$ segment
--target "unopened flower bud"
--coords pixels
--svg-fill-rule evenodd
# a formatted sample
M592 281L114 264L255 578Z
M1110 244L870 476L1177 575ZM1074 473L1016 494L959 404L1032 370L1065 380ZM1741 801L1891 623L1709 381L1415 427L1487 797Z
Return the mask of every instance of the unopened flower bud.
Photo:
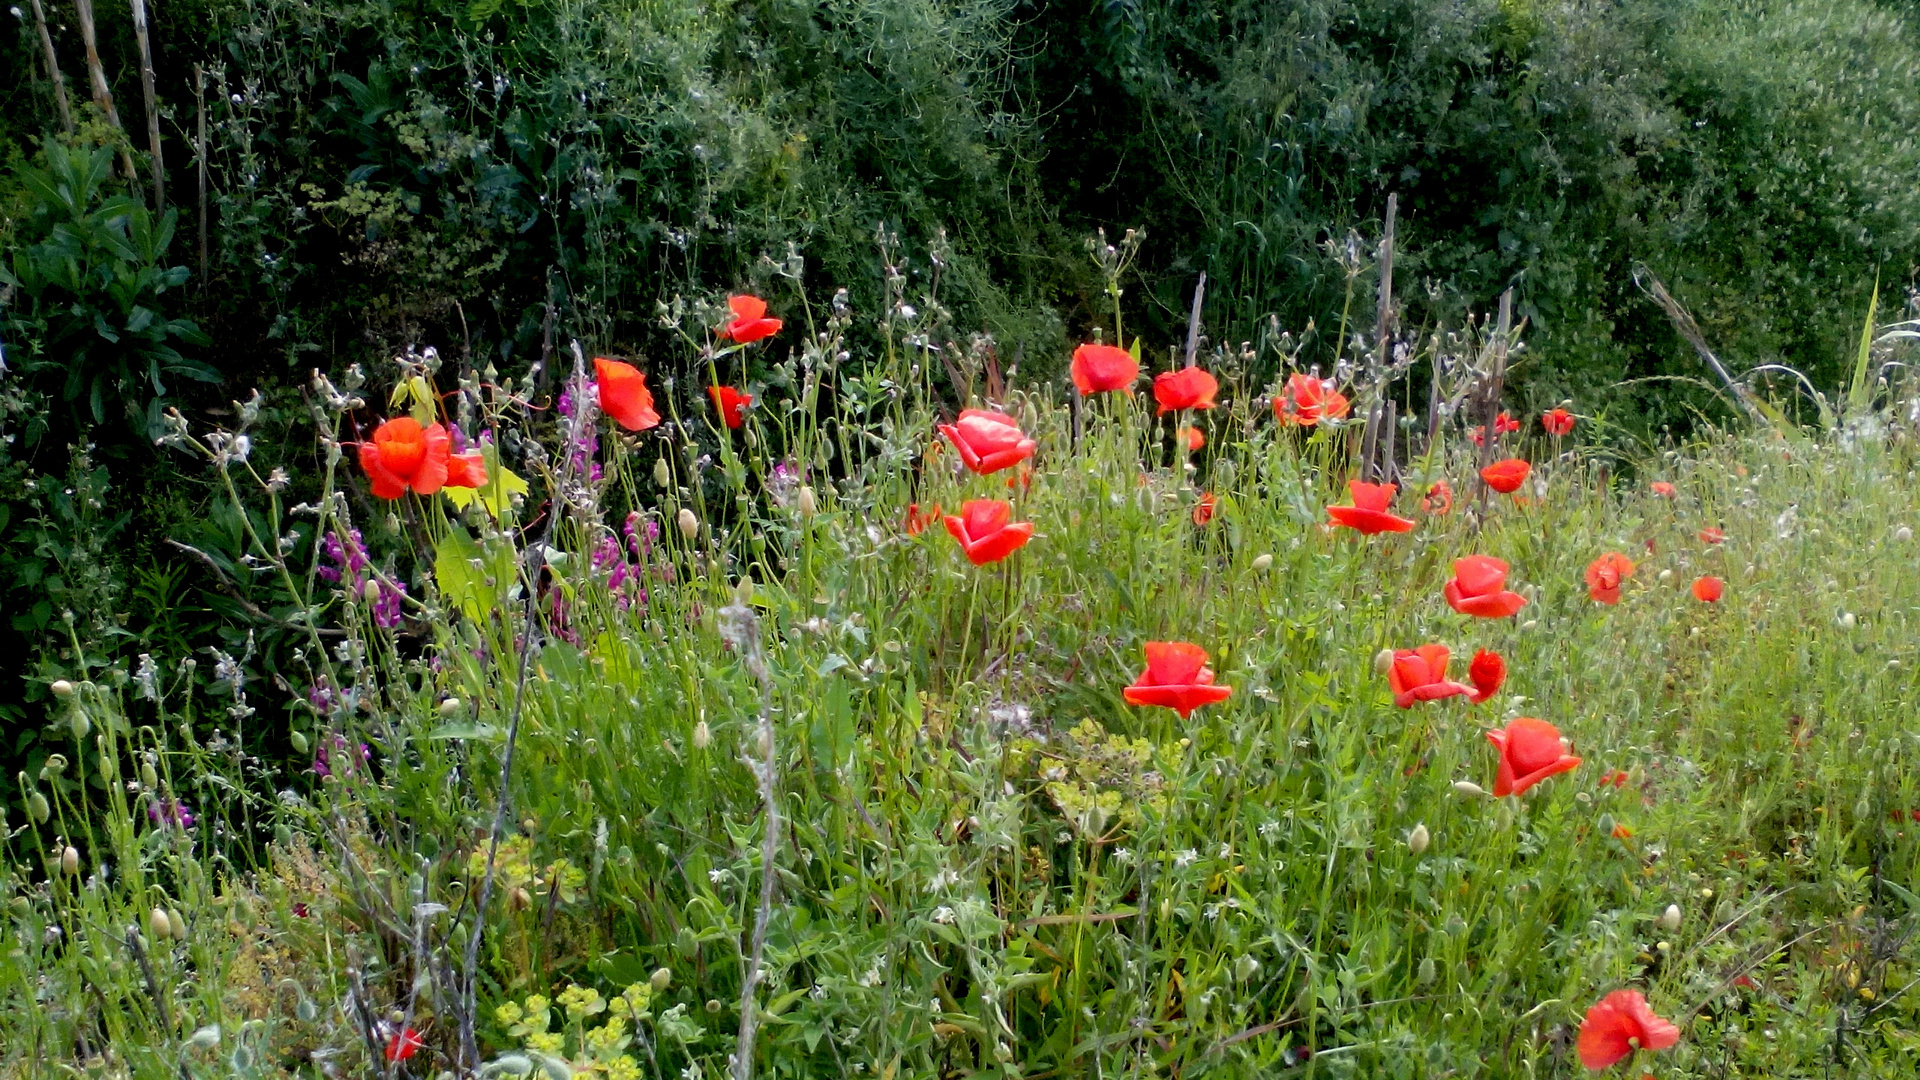
M176 941L185 942L188 936L188 929L187 922L177 909L169 909L168 918L172 936Z
M289 741L296 753L304 755L310 750L310 742L304 732L296 730L290 733Z
M656 969L650 974L649 985L651 991L656 994L664 992L670 987L672 975L671 970L664 966Z
M1437 976L1436 964L1430 956L1422 959L1418 967L1416 977L1418 985L1426 985L1432 983Z
M1431 839L1430 833L1424 823L1416 825L1410 834L1407 843L1409 851L1416 856L1423 854L1429 847Z
M151 762L142 762L140 768L140 776L142 784L149 789L156 789L159 783L157 771Z
M440 715L444 717L451 717L460 711L462 703L457 697L447 697L440 702L438 708Z
M73 685L69 680L61 679L50 684L50 690L57 697L64 699L70 697L75 689Z
M809 517L817 512L817 501L814 491L810 485L803 485L798 492L796 503L798 511L802 516Z
M1658 925L1661 930L1670 933L1677 931L1682 923L1682 910L1677 904L1669 904L1658 920Z
M75 875L79 872L80 857L76 848L70 845L64 848L61 854L60 861L62 871L68 875Z
M375 579L369 579L361 587L361 598L370 603L379 600L381 593L380 583Z
M30 817L37 823L44 824L50 818L50 805L42 792L34 791L29 798L28 805Z
M1251 567L1255 572L1263 572L1271 568L1274 560L1272 555L1268 553L1264 553L1257 556L1252 560Z
M1484 788L1470 781L1454 781L1452 787L1457 793L1468 796L1483 796L1487 794Z
M736 583L735 592L736 603L743 607L751 606L754 590L752 579L743 577Z
M1672 570L1669 568L1660 570L1657 576L1657 580L1662 583L1666 583L1671 581L1674 575Z
M1894 539L1901 542L1911 541L1913 537L1913 531L1910 527L1903 525L1896 529L1893 535Z
M663 455L656 460L653 470L653 480L657 487L666 488L672 483L671 469L665 456Z
M70 720L71 728L76 738L84 739L91 732L91 720L85 709L76 707L73 711Z
M151 912L149 918L149 934L156 942L171 938L172 934L172 928L170 919L166 911L156 907Z
M1837 621L1840 628L1844 630L1851 630L1855 628L1857 624L1857 619L1853 612L1843 612L1839 617Z
M685 540L690 541L697 539L700 529L700 524L691 509L682 507L676 515L676 527Z
M711 745L711 734L709 726L705 720L699 720L694 727L692 734L692 745L697 750L705 750Z
M1390 648L1384 648L1378 651L1373 660L1373 666L1377 674L1385 676L1391 672L1394 661L1394 651Z

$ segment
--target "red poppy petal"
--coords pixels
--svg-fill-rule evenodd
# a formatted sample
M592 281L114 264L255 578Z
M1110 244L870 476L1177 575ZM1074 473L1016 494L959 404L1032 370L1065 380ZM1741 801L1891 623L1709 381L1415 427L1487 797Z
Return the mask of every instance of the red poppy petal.
M1470 597L1460 597L1457 603L1449 594L1449 603L1460 613L1479 618L1504 618L1513 616L1528 603L1525 597L1510 591L1502 591L1490 595Z
M1327 507L1330 520L1334 525L1353 529L1365 535L1376 535L1386 532L1402 533L1411 531L1417 525L1414 521L1381 511L1347 506Z

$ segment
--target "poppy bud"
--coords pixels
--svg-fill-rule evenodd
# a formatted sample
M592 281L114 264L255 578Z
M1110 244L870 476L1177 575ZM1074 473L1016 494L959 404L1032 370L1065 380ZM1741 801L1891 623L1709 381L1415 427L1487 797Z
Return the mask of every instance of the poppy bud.
M736 603L743 607L751 606L754 589L752 579L743 577L737 583L735 589L735 597Z
M75 707L70 720L71 728L75 737L83 739L90 733L91 727L90 718L84 709Z
M661 993L668 989L671 983L672 972L664 966L654 970L651 974L649 980L649 988L654 993Z
M149 931L152 938L157 941L170 938L172 934L171 922L166 911L155 907L151 912L149 918Z
M1266 553L1257 556L1252 560L1251 567L1255 572L1263 572L1271 568L1273 561L1273 555Z
M375 579L370 579L363 584L361 591L362 599L370 603L379 600L381 593L380 583Z
M1666 583L1671 581L1673 577L1673 571L1670 569L1662 569L1657 576L1657 580L1662 583Z
M711 734L709 726L705 720L699 720L694 727L692 735L692 745L697 750L705 750L711 745Z
M690 541L697 539L700 529L700 524L691 509L682 507L676 515L676 527L685 540Z
M70 697L75 689L73 685L69 680L60 679L50 684L50 689L55 696L64 699Z
M1407 843L1409 851L1416 856L1423 854L1429 847L1431 837L1429 831L1423 822L1416 825L1410 834Z
M31 818L37 823L45 824L50 816L50 807L45 795L35 790L28 800L28 807Z
M1530 631L1538 627L1538 620L1530 619L1520 625L1521 631Z
M1430 956L1422 959L1417 971L1416 980L1419 985L1426 985L1432 983L1437 976L1436 966L1434 961Z
M185 918L175 909L169 909L168 916L172 938L177 941L183 942L187 940L188 934L188 928Z
M158 781L157 772L151 762L142 762L140 769L141 783L149 789L158 788Z
M1678 904L1669 904L1658 919L1658 925L1661 930L1670 933L1679 930L1682 922L1682 912Z
M1392 669L1394 661L1394 651L1390 648L1383 648L1374 656L1373 665L1376 673L1383 676L1387 675Z
M1905 542L1910 541L1913 537L1913 530L1909 527L1903 525L1896 529L1893 535L1894 539L1901 542Z
M460 711L462 704L458 697L449 697L442 700L438 707L440 714L444 717L451 717Z
M804 485L799 489L796 502L799 513L804 517L813 516L817 511L817 500L813 489L809 485Z
M1467 796L1483 796L1487 794L1484 788L1473 782L1464 780L1453 782L1452 787L1457 793Z
M304 732L296 730L290 733L289 741L296 753L304 755L309 751L310 743Z
M1851 630L1855 628L1857 624L1856 616L1851 612L1842 612L1837 621L1838 626L1844 630Z
M717 999L709 999L705 1005L706 1011L710 1014L718 1014L722 1008L721 1002Z
M80 858L77 849L70 845L64 848L61 854L60 861L62 871L69 875L76 875L79 870Z
M653 479L656 486L664 489L670 485L672 479L670 466L664 454L656 460L653 470Z

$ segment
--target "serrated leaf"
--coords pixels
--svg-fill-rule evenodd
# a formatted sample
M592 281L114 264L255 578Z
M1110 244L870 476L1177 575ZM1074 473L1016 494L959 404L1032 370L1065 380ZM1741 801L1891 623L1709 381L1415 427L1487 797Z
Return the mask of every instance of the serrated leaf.
M436 546L434 562L434 575L442 596L470 618L482 620L495 605L501 591L516 573L512 553L502 547L489 552L484 550L461 528L456 526Z

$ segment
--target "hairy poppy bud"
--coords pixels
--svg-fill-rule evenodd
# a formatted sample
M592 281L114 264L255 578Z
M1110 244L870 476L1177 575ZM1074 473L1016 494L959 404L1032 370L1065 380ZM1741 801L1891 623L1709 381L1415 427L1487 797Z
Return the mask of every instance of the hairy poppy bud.
M60 861L62 871L69 875L75 875L79 872L80 858L77 849L70 845L64 848L61 854Z
M1912 540L1913 536L1913 531L1910 527L1903 525L1896 529L1893 535L1894 539L1898 541L1904 542Z
M1468 796L1486 796L1486 790L1474 782L1461 780L1453 782L1452 787L1457 793Z
M749 578L743 577L736 583L735 592L736 603L744 607L751 605L754 591L753 581Z
M1377 674L1384 676L1391 672L1395 657L1394 650L1390 648L1383 648L1374 656L1373 665Z
M90 733L91 727L90 717L83 708L74 708L70 721L72 732L76 738L84 739Z
M172 937L177 941L183 942L187 940L188 934L188 928L185 918L175 909L169 909L168 918Z
M57 697L64 699L70 697L74 690L74 686L69 680L61 679L50 683L50 690Z
M709 999L705 1004L706 1011L710 1014L718 1014L722 1008L721 1002L717 999Z
M44 824L50 818L50 806L43 793L36 791L29 797L28 804L29 814L36 823Z
M676 515L676 527L686 541L693 541L699 536L700 524L691 509L682 507Z
M1423 854L1429 847L1431 839L1430 833L1424 823L1416 825L1410 834L1407 843L1409 851L1416 856Z
M166 911L155 907L150 913L148 926L150 935L156 942L172 937L172 928L170 919Z
M289 734L289 741L296 753L304 755L310 750L310 741L304 732L296 730Z
M1667 569L1662 569L1657 576L1657 580L1662 583L1666 583L1671 581L1674 575L1672 570L1669 568Z
M457 697L449 697L442 700L438 707L440 714L444 717L451 717L460 711L462 703Z
M1252 560L1251 567L1255 572L1263 572L1271 568L1273 561L1273 556L1269 553L1264 553L1257 556Z
M1261 965L1257 958L1249 954L1244 954L1235 961L1233 972L1236 981L1245 982L1260 972Z
M814 491L811 486L802 486L799 490L796 501L797 509L801 515L810 517L817 512L817 501Z
M649 980L649 988L654 993L661 993L668 989L671 983L672 972L664 966L654 970L651 974Z
M699 720L694 727L692 735L692 745L697 750L705 750L711 745L711 734L709 726L705 720Z
M361 591L361 598L370 603L377 601L381 594L381 588L379 582L375 579L370 579L363 584Z
M1842 630L1851 630L1855 628L1857 624L1857 617L1851 612L1843 612L1838 618L1837 623Z
M672 479L670 466L664 454L656 460L653 470L653 479L656 486L664 489L670 485Z
M1682 922L1682 910L1677 904L1669 904L1658 920L1658 925L1661 930L1671 933L1679 929Z
M142 762L140 769L141 784L150 789L158 788L158 779L156 770L151 762Z
M1425 957L1419 964L1416 977L1418 984L1423 985L1432 983L1437 976L1436 964L1431 957Z

